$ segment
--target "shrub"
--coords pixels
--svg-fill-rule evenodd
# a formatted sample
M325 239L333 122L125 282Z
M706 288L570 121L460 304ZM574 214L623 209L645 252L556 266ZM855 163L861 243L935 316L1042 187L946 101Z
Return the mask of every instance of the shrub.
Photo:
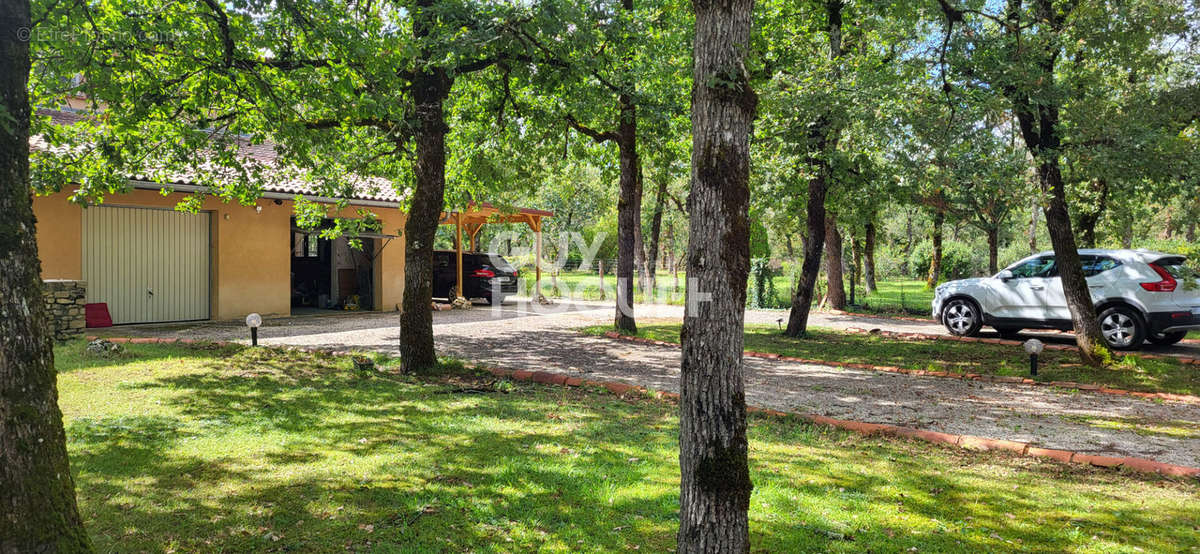
M986 249L978 250L970 247L963 243L946 241L943 245L943 254L941 268L941 273L938 277L939 281L957 279L978 275L985 272L987 264ZM910 274L913 278L920 279L926 278L932 262L933 249L932 240L922 240L913 250L909 257Z
M752 308L773 308L778 304L773 277L775 272L770 266L770 258L760 257L751 260L747 299L748 306Z

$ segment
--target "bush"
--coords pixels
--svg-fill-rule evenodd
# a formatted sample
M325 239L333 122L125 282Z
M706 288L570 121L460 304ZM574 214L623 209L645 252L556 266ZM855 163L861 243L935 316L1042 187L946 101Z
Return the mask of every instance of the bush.
M1156 239L1152 240L1139 241L1138 247L1161 252L1186 256L1190 262L1200 262L1200 243L1190 243L1183 240L1166 240Z
M773 279L775 271L771 269L769 258L755 258L751 260L747 299L748 308L772 308L777 307L778 301Z
M973 249L963 243L947 241L943 243L943 253L941 269L941 273L938 277L939 281L958 279L983 274L987 268L987 256L986 249L980 250ZM922 279L927 279L932 260L933 250L932 240L922 240L913 250L908 259L911 278Z
M1024 240L1010 242L999 250L998 255L998 269L1002 269L1030 255L1028 242ZM1050 250L1049 245L1047 244L1045 249Z
M887 280L903 278L907 278L910 272L908 262L903 249L898 245L879 245L877 249L875 257L876 268L876 278L879 280ZM928 266L924 266L923 271L928 272Z

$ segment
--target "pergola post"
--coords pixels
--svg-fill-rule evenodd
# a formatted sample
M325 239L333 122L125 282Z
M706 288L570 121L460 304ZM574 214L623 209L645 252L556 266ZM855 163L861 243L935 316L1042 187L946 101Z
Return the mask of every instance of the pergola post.
M456 272L457 276L456 291L457 291L456 298L463 298L463 263L462 232L462 212L456 213L456 256L457 260L456 265Z
M439 225L455 225L455 247L457 267L456 276L456 286L457 298L463 298L465 280L463 258L468 247L474 252L479 252L480 234L485 223L496 223L527 224L536 235L535 249L536 262L535 269L535 286L537 290L534 294L535 301L547 302L540 289L542 269L541 264L543 242L541 224L544 217L553 217L553 212L524 208L518 209L517 213L505 213L489 204L470 203L465 211L443 212ZM464 240L471 241L464 244Z
M542 246L542 241L541 222L540 218L533 219L536 223L534 228L536 240L535 245L535 286L536 294L534 298L540 300L542 296L540 284L541 276Z

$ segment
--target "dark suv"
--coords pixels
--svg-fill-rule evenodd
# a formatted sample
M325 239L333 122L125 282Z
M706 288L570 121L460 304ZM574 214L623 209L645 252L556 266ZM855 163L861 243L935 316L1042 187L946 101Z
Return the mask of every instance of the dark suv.
M515 294L517 290L518 271L498 254L474 252L463 252L463 297L468 298L482 298L492 304L501 304L505 297ZM433 266L433 297L454 300L457 280L457 256L455 251L434 251Z

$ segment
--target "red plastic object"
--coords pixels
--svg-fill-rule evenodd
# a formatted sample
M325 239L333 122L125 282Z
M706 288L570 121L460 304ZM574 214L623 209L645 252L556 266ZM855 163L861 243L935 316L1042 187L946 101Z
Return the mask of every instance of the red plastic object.
M85 305L85 310L86 328L112 327L113 323L107 307L107 303L90 303Z

